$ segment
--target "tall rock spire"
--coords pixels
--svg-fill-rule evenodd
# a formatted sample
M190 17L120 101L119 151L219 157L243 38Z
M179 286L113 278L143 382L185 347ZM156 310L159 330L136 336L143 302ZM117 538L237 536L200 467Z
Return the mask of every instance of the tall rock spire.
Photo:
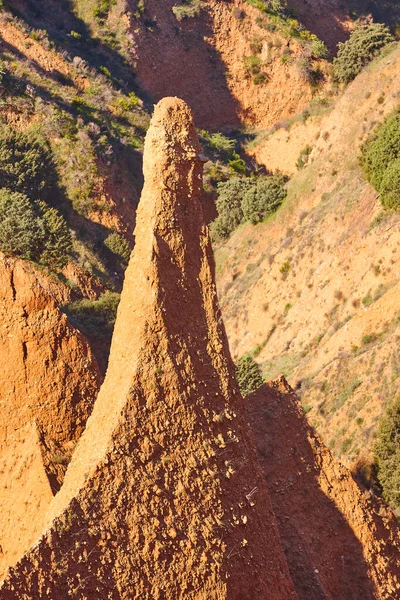
M199 199L202 189L202 156L191 112L183 101L168 97L157 105L146 140L144 159L145 184L137 216L136 245L127 271L112 344L108 371L92 414L69 467L63 487L54 500L42 538L9 573L0 591L1 600L53 599L60 598L181 600L288 600L296 598L281 545L264 478L258 465L237 384L216 293L212 250Z

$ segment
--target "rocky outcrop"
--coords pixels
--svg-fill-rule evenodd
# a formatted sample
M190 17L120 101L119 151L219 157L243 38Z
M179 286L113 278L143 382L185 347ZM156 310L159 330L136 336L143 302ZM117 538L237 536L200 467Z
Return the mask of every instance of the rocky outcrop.
M63 485L49 512L49 524L40 540L8 574L0 592L1 600L53 599L62 597L108 599L195 599L288 600L296 597L282 550L264 478L258 466L234 372L216 295L212 250L199 199L202 188L202 157L190 109L179 99L165 99L157 106L146 141L144 163L145 185L137 216L136 245L127 271L112 344L108 372L85 431L75 451Z
M74 447L84 428L100 384L100 376L97 365L85 339L70 324L58 306L68 300L68 291L29 264L0 254L0 400L1 404L0 421L0 575L26 551L38 535L51 499L58 490Z
M262 387L247 399L246 405L250 423L256 439L258 457L266 477L281 538L292 577L300 600L365 600L398 598L400 594L400 528L393 514L386 505L357 484L348 470L335 459L309 425L296 395L283 378Z

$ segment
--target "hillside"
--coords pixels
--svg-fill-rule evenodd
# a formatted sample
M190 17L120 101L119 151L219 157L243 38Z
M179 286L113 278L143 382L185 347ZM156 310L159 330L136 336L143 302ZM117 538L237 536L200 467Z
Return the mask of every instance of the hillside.
M399 88L396 76L400 66L400 52L397 46L360 75L323 117L317 117L320 129L316 135L314 118L294 127L293 141L296 152L299 148L298 140L308 138L297 132L310 128L312 150L308 166L294 174L288 185L288 198L276 216L263 224L241 226L228 242L217 250L218 282L223 311L232 350L236 358L253 351L267 378L283 373L302 396L305 408L313 424L336 455L351 462L371 446L379 417L384 407L398 392L398 271L399 219L396 214L384 214L376 192L368 183L358 163L359 147L377 123L398 106ZM250 150L261 160L273 151L276 140L291 153L291 129L284 139L279 142L280 130ZM280 166L276 159L273 167Z
M396 497L385 494L372 453L382 415L400 394L399 211L382 207L383 196L369 182L360 162L361 147L400 106L400 15L397 0L162 0L0 0L0 369L0 600L110 599L227 600L391 600L400 594L400 543ZM400 207L400 124L391 149L397 167L387 189ZM390 432L392 483L400 475L399 414ZM257 384L270 381L247 398L236 363L244 356ZM350 34L355 45L342 63L333 57ZM379 496L393 504L395 515Z

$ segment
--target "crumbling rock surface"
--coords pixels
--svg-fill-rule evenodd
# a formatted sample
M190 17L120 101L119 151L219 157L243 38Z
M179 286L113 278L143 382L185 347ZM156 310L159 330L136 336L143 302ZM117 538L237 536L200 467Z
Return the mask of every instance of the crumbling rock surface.
M202 188L202 158L190 109L179 99L164 99L156 108L146 140L144 162L145 185L137 216L136 245L127 271L113 339L107 375L86 428L75 451L59 494L55 498L43 536L16 566L10 569L0 591L1 600L73 598L83 599L288 600L297 598L281 547L264 477L259 467L236 381L216 294L212 251L199 200Z
M386 505L357 484L348 470L334 458L309 425L297 397L283 378L262 387L245 401L251 427L256 439L258 458L265 474L289 568L300 600L353 600L392 599L400 597L400 529L395 517Z
M86 341L78 331L72 327L58 306L68 300L68 291L28 263L18 259L8 258L0 253L0 467L0 576L4 574L6 568L23 555L41 532L41 525L53 495L58 491L75 444L82 433L94 403L101 380L97 364Z

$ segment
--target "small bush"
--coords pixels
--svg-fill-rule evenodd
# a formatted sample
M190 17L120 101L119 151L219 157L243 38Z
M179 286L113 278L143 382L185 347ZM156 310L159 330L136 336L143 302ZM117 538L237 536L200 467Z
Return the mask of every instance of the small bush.
M259 177L256 184L247 191L244 196L242 202L242 209L244 218L254 224L258 223L268 215L276 211L286 197L287 193L286 189L282 186L282 178L279 176L272 176L268 177Z
M33 132L23 133L15 131L10 126L0 126L0 188L6 188L13 192L17 192L27 195L32 201L37 200L51 201L54 194L56 186L55 167L49 147L38 135Z
M44 229L42 221L38 218L33 206L26 195L4 189L0 189L0 248L4 253L18 256L27 260L34 260L38 261L41 253L44 237Z
M400 207L400 111L397 111L388 117L377 129L374 133L364 144L361 149L361 153L360 162L368 179L375 189L381 193L381 202L386 208L397 209Z
M348 83L356 77L367 63L371 61L382 48L393 40L389 30L384 24L376 23L359 26L352 33L350 37L346 42L338 44L338 50L337 57L333 60L334 68L334 75L337 81L344 83Z
M250 355L246 355L239 360L236 366L236 375L240 390L243 396L244 397L254 392L263 384L263 380L259 366Z
M218 193L216 204L218 215L217 219L213 222L211 230L218 237L227 238L241 222L243 219L242 200L245 193L251 188L253 184L250 180L245 178L234 177L226 182L219 183L217 187Z
M395 401L388 406L379 424L377 436L378 440L375 446L374 450L378 471L378 479L382 487L383 495L386 501L395 508L400 508L400 396Z
M44 229L45 236L44 238L43 249L40 256L40 262L48 266L53 269L58 269L63 267L67 264L72 252L72 241L69 229L65 220L58 212L55 208L50 208L43 202L39 204L39 208Z
M296 163L296 167L300 170L306 167L308 163L310 155L313 149L311 145L307 145L301 152L298 159Z
M130 247L126 239L117 233L112 233L105 239L104 243L107 248L121 260L125 264L129 262L131 252Z
M204 6L203 0L182 0L182 4L179 6L173 6L172 10L177 20L180 21L187 18L192 18L199 15Z
M48 207L44 202L32 203L26 195L16 192L12 192L6 189L0 189L0 248L4 253L14 255L27 260L32 260L55 269L63 268L68 262L72 249L72 241L68 227L63 217L53 208Z

